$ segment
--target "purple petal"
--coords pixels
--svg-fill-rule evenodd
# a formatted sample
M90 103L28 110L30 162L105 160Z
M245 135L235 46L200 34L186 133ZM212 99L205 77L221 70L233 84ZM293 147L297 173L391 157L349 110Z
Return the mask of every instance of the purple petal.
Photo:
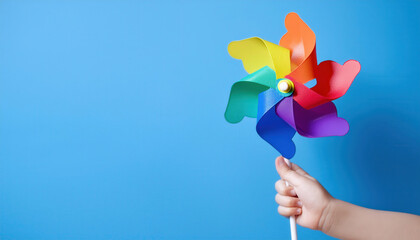
M341 136L346 134L349 129L349 125L346 120L337 116L337 111L334 103L328 102L317 107L308 110L301 107L298 103L294 101L292 97L286 97L276 106L276 114L296 130L301 135L307 137L312 137Z

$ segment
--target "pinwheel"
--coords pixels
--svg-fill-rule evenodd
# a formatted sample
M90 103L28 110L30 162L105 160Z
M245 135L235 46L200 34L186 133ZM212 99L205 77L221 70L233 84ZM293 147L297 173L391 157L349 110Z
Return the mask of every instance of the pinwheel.
M239 123L245 116L257 118L256 130L260 137L273 146L283 156L289 160L295 155L296 149L292 139L297 131L301 136L310 138L345 135L349 129L349 125L346 120L337 116L337 109L332 101L344 95L360 70L360 63L355 60L349 60L342 65L333 61L324 61L317 65L315 34L301 19L296 13L290 13L286 16L285 23L287 32L281 39L278 45L257 37L231 42L228 47L228 51L233 58L240 59L249 75L233 84L225 114L226 120L231 123ZM311 88L304 84L316 78L316 85Z

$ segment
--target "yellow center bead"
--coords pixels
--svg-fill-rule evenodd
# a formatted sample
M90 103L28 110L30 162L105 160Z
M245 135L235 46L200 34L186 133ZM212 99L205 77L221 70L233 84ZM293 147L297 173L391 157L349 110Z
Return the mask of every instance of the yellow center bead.
M278 90L282 93L288 93L293 92L294 88L294 85L292 81L288 79L284 79L280 81L279 81L277 86Z

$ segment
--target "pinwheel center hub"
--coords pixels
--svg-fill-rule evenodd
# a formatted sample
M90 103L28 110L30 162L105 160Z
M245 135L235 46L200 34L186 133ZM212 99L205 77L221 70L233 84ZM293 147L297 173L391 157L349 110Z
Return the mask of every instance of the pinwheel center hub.
M289 92L291 88L289 84L285 81L283 81L279 83L279 87L278 85L280 91L285 92Z
M292 81L288 79L280 79L280 80L277 85L277 87L279 91L282 95L286 97L289 96L293 93L294 89L294 85Z

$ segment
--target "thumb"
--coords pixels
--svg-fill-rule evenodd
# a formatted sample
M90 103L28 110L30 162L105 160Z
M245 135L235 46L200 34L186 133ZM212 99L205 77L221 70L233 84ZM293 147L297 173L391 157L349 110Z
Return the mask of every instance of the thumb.
M290 183L291 185L296 186L300 185L305 181L305 177L299 174L294 170L289 167L284 158L285 157L280 156L278 157L277 157L275 162L276 168L277 171L281 178Z

